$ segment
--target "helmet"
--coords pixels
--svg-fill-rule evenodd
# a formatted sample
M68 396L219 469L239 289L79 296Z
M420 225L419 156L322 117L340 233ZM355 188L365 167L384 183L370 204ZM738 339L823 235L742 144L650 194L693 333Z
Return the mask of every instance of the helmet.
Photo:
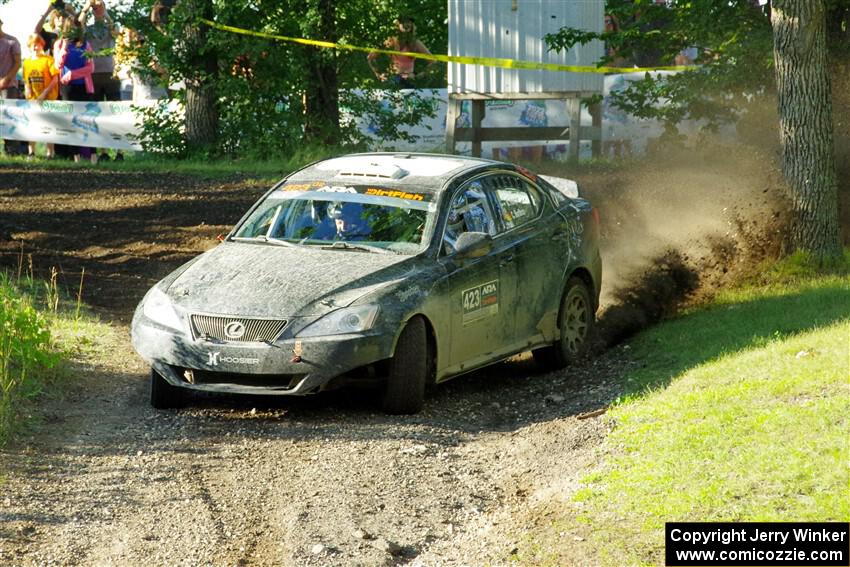
M327 212L328 218L333 219L341 219L343 216L343 202L339 201L334 201L327 204Z
M354 236L363 234L361 229L365 229L363 219L363 206L358 203L339 201L332 201L327 206L327 210L328 218L335 223L338 236Z
M449 211L447 221L447 226L453 233L457 234L468 231L487 231L482 220L486 220L486 213L484 213L485 202L484 201L485 197L479 186L473 185L456 197Z

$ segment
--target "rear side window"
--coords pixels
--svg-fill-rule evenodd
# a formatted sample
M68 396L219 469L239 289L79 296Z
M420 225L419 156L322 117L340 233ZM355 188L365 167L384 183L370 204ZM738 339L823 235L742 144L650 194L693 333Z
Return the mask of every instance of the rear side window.
M569 199L566 196L556 189L553 188L548 191L549 195L551 196L556 208L560 208L567 203Z
M531 221L538 215L542 202L540 194L524 180L513 176L501 176L493 179L493 186L492 191L494 198L494 204L496 208L496 214L500 219L505 230L510 230Z

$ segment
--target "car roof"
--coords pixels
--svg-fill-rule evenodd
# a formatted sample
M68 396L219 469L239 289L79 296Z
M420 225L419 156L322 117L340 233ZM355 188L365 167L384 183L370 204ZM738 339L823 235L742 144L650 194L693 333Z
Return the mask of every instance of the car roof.
M406 187L436 193L440 191L448 180L462 174L489 166L512 168L508 164L486 159L444 154L371 152L369 153L349 154L317 162L295 172L287 178L286 182L322 181L328 183L359 185L377 185L385 187Z

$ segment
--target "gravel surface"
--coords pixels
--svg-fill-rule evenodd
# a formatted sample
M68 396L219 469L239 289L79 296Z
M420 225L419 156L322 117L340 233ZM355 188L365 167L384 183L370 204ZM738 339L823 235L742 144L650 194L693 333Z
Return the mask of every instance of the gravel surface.
M114 363L95 368L79 365L78 385L46 405L47 423L39 434L1 453L6 477L0 509L0 565L505 565L514 543L526 535L522 522L538 503L570 496L606 431L605 418L578 419L580 414L606 406L615 392L609 375L619 363L612 354L567 374L536 374L531 359L517 359L438 387L421 414L410 417L383 416L369 391L349 391L306 399L198 397L183 411L155 411L147 403L146 368L132 355L125 327L115 327Z
M75 294L84 270L83 300L112 325L102 342L110 356L74 361L68 387L44 401L42 428L0 452L0 566L139 565L341 565L508 565L513 551L556 518L570 518L577 511L570 499L581 479L597 461L611 420L597 413L616 399L621 375L633 364L627 346L610 348L586 364L557 373L541 374L527 355L438 386L418 416L383 416L373 392L349 390L302 399L198 396L186 410L156 412L148 403L148 370L130 348L128 325L134 307L151 284L198 253L215 245L215 235L226 232L267 186L248 181L214 182L171 175L76 170L65 172L0 168L0 268L32 270L42 277L55 265L61 286ZM580 180L602 211L607 295L624 297L625 310L608 309L629 321L602 321L610 336L625 336L669 313L693 290L689 276L699 270L701 290L722 286L728 276L770 254L781 224L770 177L757 168L745 175L726 153L719 162L691 160L687 167L594 174ZM599 564L580 522L567 522L560 536L572 564ZM683 265L655 260L673 245ZM688 277L661 295L658 281L676 282L679 271ZM664 187L678 188L673 200ZM752 230L740 219L757 221Z
M0 264L13 270L31 263L37 275L58 266L61 286L74 291L85 268L84 300L113 326L100 347L111 355L74 361L68 388L44 401L44 426L0 453L3 484L0 499L0 565L365 565L507 565L513 547L537 521L537 505L570 496L606 431L605 418L578 419L579 414L605 407L615 396L616 373L623 363L616 351L571 372L541 374L526 356L439 386L418 416L385 416L373 392L348 390L304 399L198 396L186 410L156 412L148 403L148 370L130 348L128 324L134 306L152 283L197 253L215 245L215 235L226 231L266 187L248 182L209 182L173 176L106 172L58 172L5 169L0 172Z

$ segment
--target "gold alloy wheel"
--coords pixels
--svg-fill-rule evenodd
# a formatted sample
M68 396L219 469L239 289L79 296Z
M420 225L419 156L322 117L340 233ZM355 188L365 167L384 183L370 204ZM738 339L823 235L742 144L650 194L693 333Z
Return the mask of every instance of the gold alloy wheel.
M586 299L580 288L572 288L568 294L566 299L563 313L562 334L562 338L568 351L573 354L578 354L582 349L587 337L589 309Z

